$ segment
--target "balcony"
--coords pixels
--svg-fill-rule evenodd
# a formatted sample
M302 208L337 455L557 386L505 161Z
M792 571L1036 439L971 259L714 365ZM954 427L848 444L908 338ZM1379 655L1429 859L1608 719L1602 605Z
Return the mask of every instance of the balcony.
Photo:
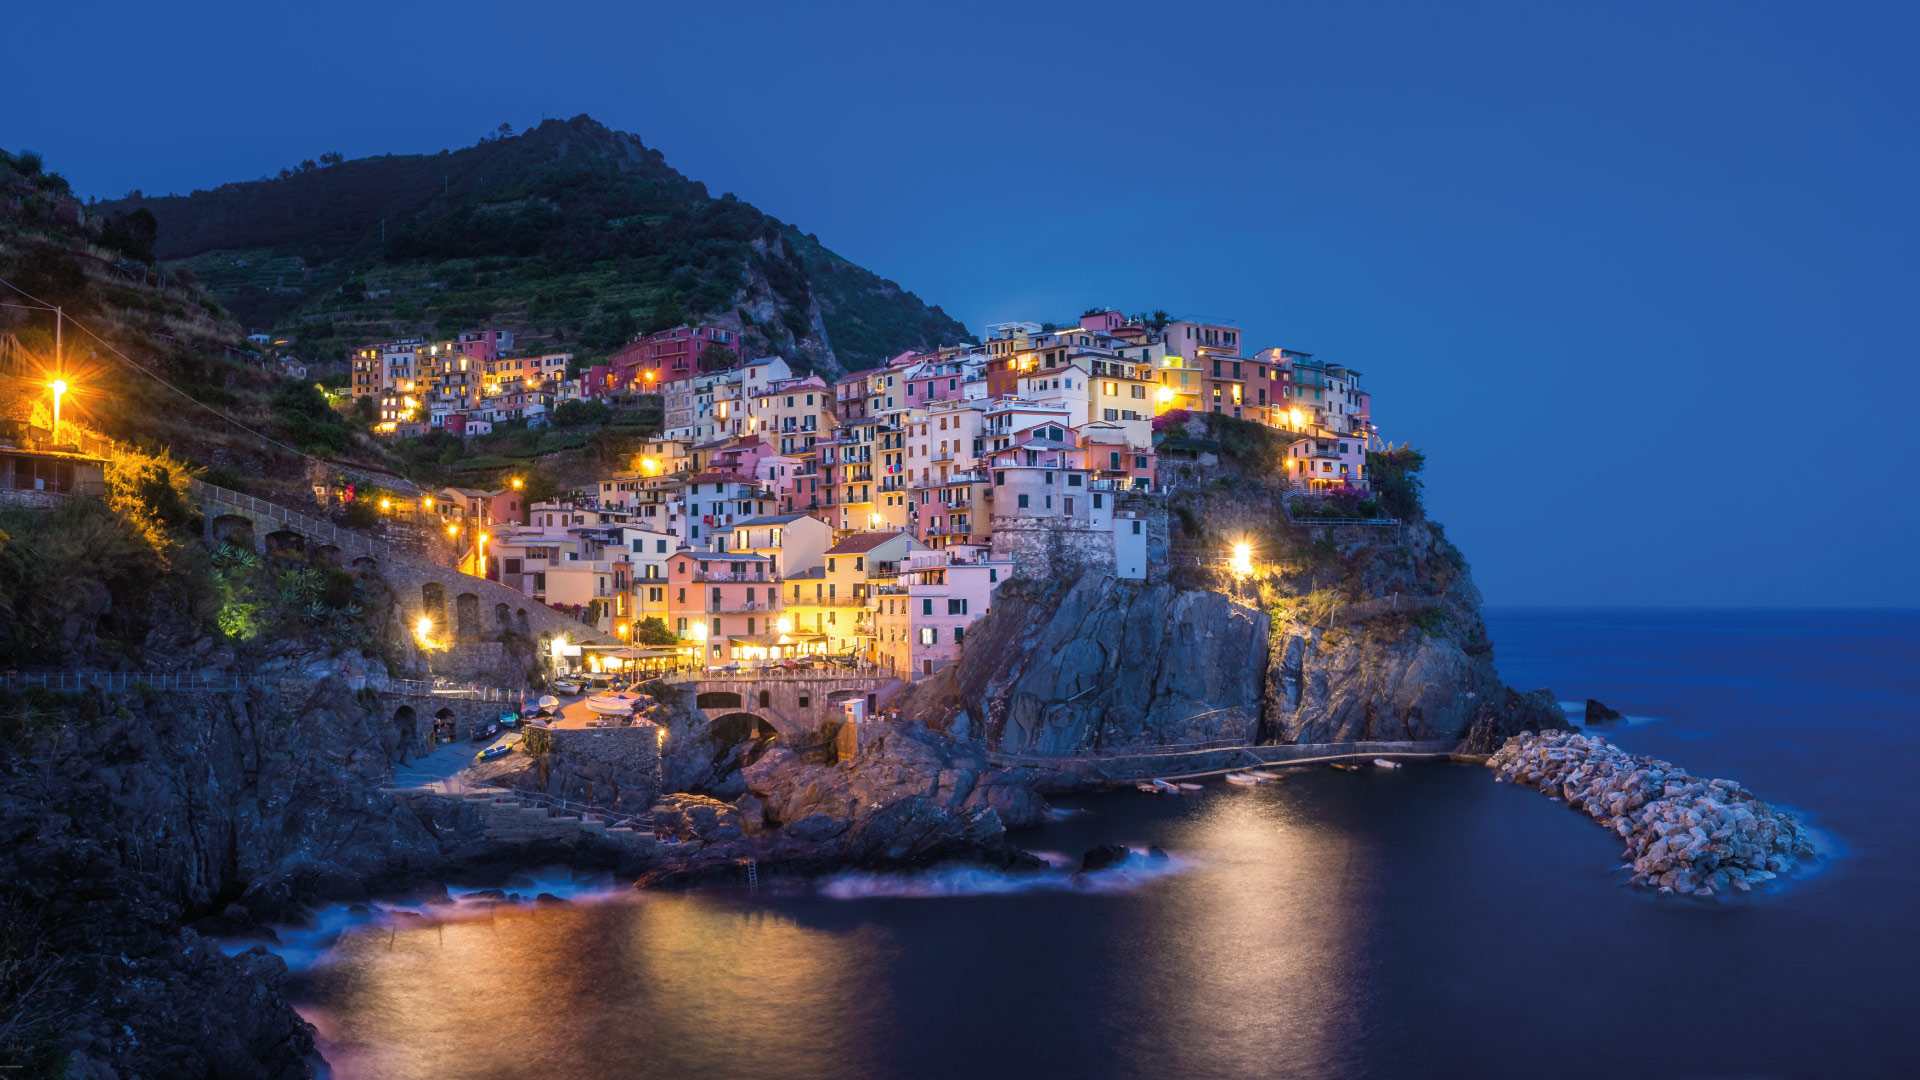
M699 583L763 585L780 583L783 579L780 575L739 575L705 572L695 572L686 578L673 580L686 580Z
M753 601L733 601L723 600L716 604L710 600L700 609L708 614L750 614L776 611L780 609L778 602Z

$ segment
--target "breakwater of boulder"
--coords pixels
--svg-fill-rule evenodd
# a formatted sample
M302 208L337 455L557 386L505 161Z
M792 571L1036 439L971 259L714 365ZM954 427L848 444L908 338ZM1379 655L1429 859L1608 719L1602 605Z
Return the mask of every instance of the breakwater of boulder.
M1809 833L1796 818L1765 803L1737 781L1694 777L1668 761L1627 753L1607 743L1603 737L1550 730L1510 737L1486 762L1500 780L1534 787L1582 811L1626 841L1635 884L1656 888L1662 893L1710 898L1730 890L1741 892L1790 872L1815 853Z

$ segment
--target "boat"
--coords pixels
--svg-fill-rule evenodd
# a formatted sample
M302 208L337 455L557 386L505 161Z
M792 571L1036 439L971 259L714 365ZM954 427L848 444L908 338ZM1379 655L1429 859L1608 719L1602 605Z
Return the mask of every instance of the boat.
M1332 767L1337 770L1353 772L1354 771L1360 771L1359 766L1353 764L1340 762L1333 762Z
M517 725L521 719L519 714L515 712L505 712L499 715L498 722L503 726L508 727L512 727Z
M1136 790L1150 794L1163 794L1163 789L1153 783L1142 781L1135 784Z
M494 722L489 722L482 724L476 725L471 739L476 742L482 741L495 736L499 733L500 729L498 724Z
M1155 778L1151 782L1155 787L1164 792L1173 793L1179 793L1182 789L1180 785L1172 782Z
M542 710L551 710L558 707L559 703L556 697L552 695L543 695L536 700L537 707Z
M1377 767L1387 769L1398 769L1402 767L1401 763L1382 758L1375 758L1373 764Z
M476 755L476 760L483 761L494 760L505 756L513 751L513 743L497 743L482 750Z
M563 678L554 680L550 685L557 694L576 695L582 692L582 685L576 680Z
M1203 790L1202 785L1197 783L1185 782L1181 782L1176 785L1182 792L1190 791L1198 791Z
M1284 781L1285 776L1271 771L1262 769L1263 770L1253 770L1248 774L1263 782L1269 782Z
M1228 783L1240 786L1256 786L1260 783L1258 779L1246 773L1235 772L1226 774L1224 778Z
M621 715L630 715L634 707L641 702L640 695L624 692L613 692L588 698L584 704L591 711L602 716Z

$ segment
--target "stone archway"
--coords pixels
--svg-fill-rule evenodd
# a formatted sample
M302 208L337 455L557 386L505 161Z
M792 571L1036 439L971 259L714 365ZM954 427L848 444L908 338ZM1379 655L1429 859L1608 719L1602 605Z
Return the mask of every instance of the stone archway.
M698 694L696 698L696 707L703 709L738 709L743 707L744 702L740 694L728 691L709 691Z
M281 529L268 534L264 537L266 553L273 556L283 557L306 558L306 542L303 535L288 529Z
M451 708L442 707L434 715L434 732L437 742L444 743L456 742L459 737L457 716Z
M402 704L394 712L392 722L396 737L397 758L401 764L405 764L408 753L417 750L420 745L417 714L411 705Z
M342 552L337 546L328 544L310 545L310 559L317 565L324 566L337 567L341 565Z
M515 614L514 630L522 636L530 636L530 627L527 612L523 609L518 609Z
M352 569L363 576L371 576L377 573L377 561L368 556L362 556L352 559Z
M455 622L457 639L463 641L473 641L479 639L482 633L480 616L479 599L474 593L462 593L455 598Z
M494 609L496 620L500 628L504 630L512 630L512 625L511 611L506 603L496 603Z
M249 518L232 515L220 515L213 519L210 526L211 535L215 545L230 544L247 551L255 550L253 521Z
M446 602L446 588L438 582L428 581L421 586L421 602L423 615L432 620L435 631L445 630L448 626Z

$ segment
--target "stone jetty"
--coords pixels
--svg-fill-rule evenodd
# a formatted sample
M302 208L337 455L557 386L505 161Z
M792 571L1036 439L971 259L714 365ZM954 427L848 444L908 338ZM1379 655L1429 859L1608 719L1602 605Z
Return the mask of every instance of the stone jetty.
M1743 892L1788 872L1815 852L1804 826L1792 816L1771 807L1734 780L1696 778L1668 761L1626 753L1597 736L1550 730L1511 737L1486 761L1498 779L1536 788L1584 812L1625 840L1635 884L1658 888L1660 892L1709 898L1729 890Z

